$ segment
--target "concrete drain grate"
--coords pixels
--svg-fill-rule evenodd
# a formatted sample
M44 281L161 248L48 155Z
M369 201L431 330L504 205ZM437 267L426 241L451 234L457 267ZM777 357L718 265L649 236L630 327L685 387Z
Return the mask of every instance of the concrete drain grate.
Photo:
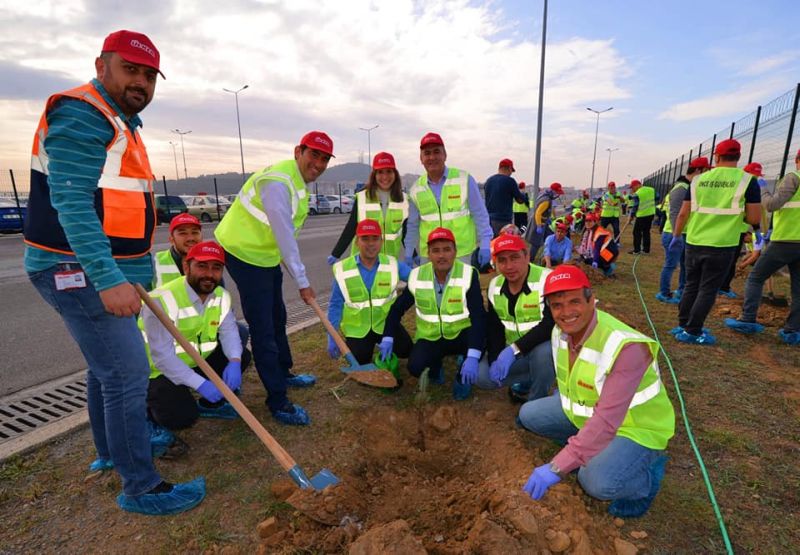
M62 379L43 386L28 389L0 400L0 444L44 426L85 409L87 405L86 392L85 371L80 371L80 377L70 376L67 380Z

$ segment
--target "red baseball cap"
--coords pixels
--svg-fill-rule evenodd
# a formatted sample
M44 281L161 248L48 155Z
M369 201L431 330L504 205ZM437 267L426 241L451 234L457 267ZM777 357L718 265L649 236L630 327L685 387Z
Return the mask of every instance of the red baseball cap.
M125 60L131 63L148 66L156 70L165 78L159 67L160 59L160 55L158 50L149 38L143 34L126 30L120 30L110 34L105 38L101 52L115 52Z
M543 294L546 296L557 292L581 289L591 287L590 281L586 275L579 267L569 264L562 264L553 269L546 279Z
M302 137L300 144L319 151L334 157L333 150L333 142L329 136L325 133L320 131L310 131Z
M396 169L396 166L394 158L390 153L386 152L378 152L373 159L372 168L373 170L384 169Z
M607 186L610 188L612 187L616 187L616 183L614 181L610 181L612 182L609 182Z
M382 236L382 233L380 225L377 221L370 219L366 219L360 221L357 226L356 231L356 236Z
M501 235L493 242L493 252L496 256L499 253L509 251L520 251L526 249L527 246L524 240L518 235L507 234Z
M560 195L564 194L563 189L561 184L557 182L555 182L551 184L549 188L553 191L559 195Z
M432 231L428 236L427 240L427 244L440 240L447 240L455 243L455 238L451 230L443 227L438 227Z
M559 223L557 224L556 225L556 229L562 231L566 231L570 228L569 227L567 224L563 223Z
M634 179L630 182L630 185L631 187L636 186L640 186L642 182L637 179Z
M598 213L596 211L592 211L592 212L587 213L586 218L587 221L599 221L600 217Z
M731 155L736 155L741 153L741 146L739 142L734 139L726 139L717 144L715 150L715 154L720 156Z
M499 168L506 167L510 167L513 173L515 170L512 160L511 160L507 158L506 159L502 159L499 163Z
M800 158L800 149L797 151L796 158Z
M214 241L205 241L196 244L189 250L185 258L186 261L193 259L200 261L217 261L225 265L225 254L222 248Z
M201 222L194 216L188 213L182 213L173 217L170 222L169 229L169 235L174 231L174 229L182 225L194 225L198 227L202 227Z
M425 146L437 145L444 146L443 140L439 134L431 132L427 132L422 138L420 144L420 149L427 147Z
M709 168L710 166L709 162L707 157L699 157L692 160L689 164L689 168L694 169L698 169L696 168L702 169Z
M526 186L525 182L521 181L520 183L519 181L519 187L520 189L524 189Z
M761 163L753 162L746 165L743 169L744 171L753 175L757 177L763 177L763 169Z

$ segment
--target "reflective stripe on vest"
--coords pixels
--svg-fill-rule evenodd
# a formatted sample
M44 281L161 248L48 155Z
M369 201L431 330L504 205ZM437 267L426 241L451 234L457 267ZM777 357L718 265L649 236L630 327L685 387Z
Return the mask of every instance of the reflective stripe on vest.
M154 277L153 288L158 288L182 276L182 275L172 256L171 251L168 249L156 253L154 257Z
M608 248L609 245L613 239L613 234L598 224L592 231L592 237L591 241L593 250L596 242L599 237L606 237L600 248L600 256L604 261L609 262L613 259L614 255Z
M488 288L487 296L504 327L505 337L507 346L513 343L539 324L542 320L544 309L544 300L543 291L545 278L552 271L530 263L526 281L531 293L520 293L515 302L513 317L509 309L509 298L502 294L501 290L506 280L504 276L499 275L492 279Z
M356 193L357 217L358 222L368 219L372 219L379 222L383 236L383 242L381 252L399 259L403 255L402 234L403 222L408 218L408 200L404 197L401 202L389 201L385 215L379 200L372 201L367 198L366 189ZM355 246L355 239L350 253L357 254L358 250Z
M245 262L260 267L274 267L281 263L281 253L274 235L270 227L269 219L262 204L261 187L270 182L280 182L286 187L291 204L291 214L295 237L298 235L308 215L308 195L305 183L295 160L286 160L275 164L253 174L245 183L231 206L215 230L215 237L224 249Z
M771 236L771 241L800 241L800 185L791 198L779 209L773 213L773 230ZM800 172L794 171L793 173L800 184Z
M423 174L412 187L409 193L410 200L415 204L420 215L419 243L417 249L421 256L428 256L427 237L436 227L444 227L449 229L453 232L456 242L458 257L469 255L473 252L476 246L476 228L469 209L469 173L455 168L448 168L447 178L441 190L440 202L436 202L436 198L427 182L427 174Z
M637 190L636 195L639 200L639 202L636 215L640 217L650 216L655 214L655 191L652 187L644 185Z
M568 342L561 338L562 332L558 326L554 327L551 339L559 394L563 410L572 423L579 429L595 414L593 409L600 397L607 377L610 373L620 352L625 345L633 343L646 343L653 360L646 370L631 401L624 419L616 433L651 449L664 449L674 433L674 411L661 380L657 359L659 350L657 343L603 311L597 310L597 326L587 338L570 370Z
M437 305L434 287L435 277L432 264L427 263L412 270L408 282L408 289L415 298L416 320L416 328L415 339L437 340L441 338L454 339L463 330L470 326L469 312L467 304L467 292L471 284L473 268L456 259L441 297L441 306Z
M88 84L53 95L48 100L35 134L32 148L30 189L27 216L24 223L25 243L45 250L74 255L58 219L58 215L51 203L48 176L49 156L44 147L48 131L47 114L60 99L71 98L88 103L105 117L114 132L114 136L106 148L106 159L95 191L95 204L98 218L109 241L113 258L135 258L148 253L152 245L156 222L152 184L153 176L145 148L138 130L131 130L92 84Z
M219 326L231 310L231 296L223 287L218 287L212 292L213 297L207 300L202 316L200 315L191 300L187 290L188 286L185 276L183 279L176 279L151 292L151 296L159 301L167 315L190 344L206 359L217 346ZM144 339L151 370L150 380L162 374L155 365L152 358L141 315L137 320ZM197 366L192 358L178 343L174 342L175 352L179 359L190 367Z
M693 179L691 183L691 217L686 227L686 242L692 245L718 247L738 246L744 217L745 193L752 176L739 168L717 167Z
M341 327L346 337L363 338L372 330L379 334L383 334L386 317L397 296L396 288L399 280L397 260L393 257L380 253L378 260L378 265L371 289L368 291L359 270L355 255L334 264L333 269L334 276L344 299L344 306Z

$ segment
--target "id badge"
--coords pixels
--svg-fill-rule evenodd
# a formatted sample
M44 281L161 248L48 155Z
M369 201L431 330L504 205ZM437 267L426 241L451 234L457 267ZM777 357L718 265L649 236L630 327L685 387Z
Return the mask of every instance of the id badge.
M68 270L54 273L56 289L60 291L85 288L87 285L85 274L83 270Z

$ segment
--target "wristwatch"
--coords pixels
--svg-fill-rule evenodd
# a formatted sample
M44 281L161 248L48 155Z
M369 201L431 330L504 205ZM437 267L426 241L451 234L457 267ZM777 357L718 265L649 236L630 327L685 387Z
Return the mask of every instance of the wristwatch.
M513 342L510 346L515 357L520 355L521 352L517 345L514 343Z
M563 479L563 475L561 471L558 467L554 462L551 462L549 466L550 471L557 475L558 477Z

